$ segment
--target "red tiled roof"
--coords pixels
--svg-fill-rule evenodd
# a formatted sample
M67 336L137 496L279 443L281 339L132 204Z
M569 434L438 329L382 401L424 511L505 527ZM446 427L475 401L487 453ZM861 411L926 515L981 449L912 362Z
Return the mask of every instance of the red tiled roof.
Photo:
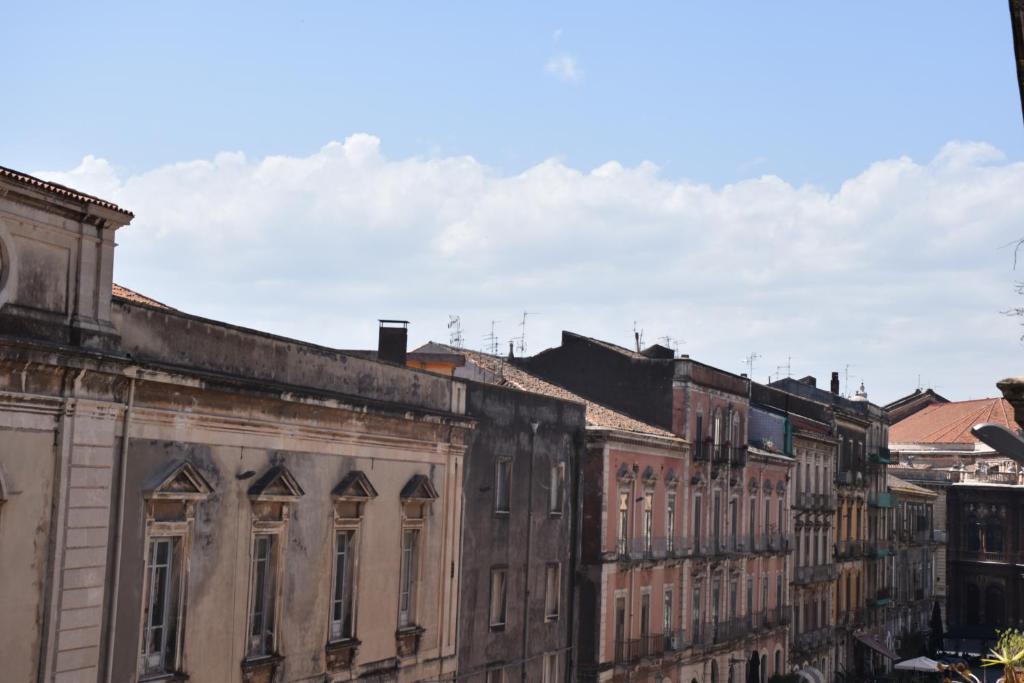
M896 423L890 428L889 443L971 444L979 442L970 432L971 427L980 423L996 423L1015 431L1019 428L1013 418L1013 409L1010 403L1000 397L975 400L932 404Z
M113 282L112 289L113 298L118 298L133 302L164 309L175 310L164 304Z
M57 183L49 182L15 170L0 166L0 177L5 178L75 200L93 204L122 213L130 217L135 215L131 212L122 208L111 202Z
M539 378L499 357L478 352L452 348L452 352L462 354L475 364L500 378L497 383L521 390L579 403L585 405L587 425L592 426L676 439L680 438L668 430L634 419L624 414L583 398L568 390Z

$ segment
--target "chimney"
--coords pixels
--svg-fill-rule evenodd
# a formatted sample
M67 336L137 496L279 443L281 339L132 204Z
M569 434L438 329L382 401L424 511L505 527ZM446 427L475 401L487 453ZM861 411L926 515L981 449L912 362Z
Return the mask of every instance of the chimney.
M839 372L832 372L831 375L830 389L833 394L838 395L840 391Z
M408 321L381 319L379 323L379 335L377 359L401 365L406 365Z

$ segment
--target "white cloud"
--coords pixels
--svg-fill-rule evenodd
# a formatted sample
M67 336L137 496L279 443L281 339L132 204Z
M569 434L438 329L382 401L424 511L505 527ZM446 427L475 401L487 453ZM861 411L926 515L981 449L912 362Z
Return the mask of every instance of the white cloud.
M377 317L410 318L413 340L446 339L447 314L462 315L468 344L479 347L492 319L501 320L497 333L508 340L523 309L536 312L527 329L531 352L555 344L563 328L629 344L634 319L652 341L665 334L688 340L681 351L737 372L750 351L761 353L754 376L762 381L791 355L794 374L820 376L851 363L851 381L863 378L873 398L890 399L913 388L918 374L931 378L950 397L992 395L996 379L1019 371L1021 352L1017 322L998 313L1020 301L1013 293L1012 252L999 248L1024 233L1024 163L1007 161L987 144L953 142L926 163L904 158L878 161L831 192L766 175L719 187L667 178L650 162L631 167L612 161L587 171L550 159L516 174L502 175L470 157L389 159L374 136L359 133L304 157L248 158L240 152L178 163L134 175L120 174L108 161L87 156L74 170L40 175L118 202L137 213L133 224L118 232L117 281L194 313L339 347L373 346Z
M545 64L545 71L549 74L565 82L577 83L583 78L583 72L574 56L564 54L553 57Z

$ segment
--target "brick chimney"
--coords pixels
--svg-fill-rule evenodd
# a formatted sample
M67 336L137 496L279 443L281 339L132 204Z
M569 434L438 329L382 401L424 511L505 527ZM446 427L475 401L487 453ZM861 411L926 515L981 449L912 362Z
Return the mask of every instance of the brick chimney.
M380 319L379 324L379 333L377 359L401 365L406 365L408 321L398 320Z
M831 375L830 389L833 394L839 395L840 391L839 372L832 372Z

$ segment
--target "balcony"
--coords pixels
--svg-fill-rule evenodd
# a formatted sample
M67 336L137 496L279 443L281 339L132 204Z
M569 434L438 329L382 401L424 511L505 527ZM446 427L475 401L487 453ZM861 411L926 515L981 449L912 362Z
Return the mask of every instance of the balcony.
M747 462L747 445L742 445L732 448L732 451L730 461L731 466L735 468L741 468L746 466Z
M836 559L854 559L863 556L864 552L864 542L861 540L842 540L836 543L835 550Z
M788 552L790 547L790 538L777 532L770 532L767 536L767 545L768 551L783 553Z
M832 630L829 626L809 631L806 631L795 636L795 644L797 649L809 652L827 645L832 641Z
M944 544L947 543L947 534L946 530L933 529L931 532L931 542L936 543L940 543Z
M712 622L711 626L713 643L717 644L729 641L741 639L748 633L748 626L746 618L735 618L733 619L717 622Z
M887 465L892 464L897 464L892 457L890 449L887 447L879 447L876 451L871 453L869 456L870 461L875 464Z
M894 498L892 494L888 492L870 492L868 498L868 504L873 507L880 508L890 508L894 507Z
M889 541L881 540L873 542L871 549L871 556L878 559L888 557L895 554L894 550L893 550Z
M796 567L794 573L793 583L803 585L814 583L826 582L833 581L836 577L837 571L835 565L827 564L823 565Z

